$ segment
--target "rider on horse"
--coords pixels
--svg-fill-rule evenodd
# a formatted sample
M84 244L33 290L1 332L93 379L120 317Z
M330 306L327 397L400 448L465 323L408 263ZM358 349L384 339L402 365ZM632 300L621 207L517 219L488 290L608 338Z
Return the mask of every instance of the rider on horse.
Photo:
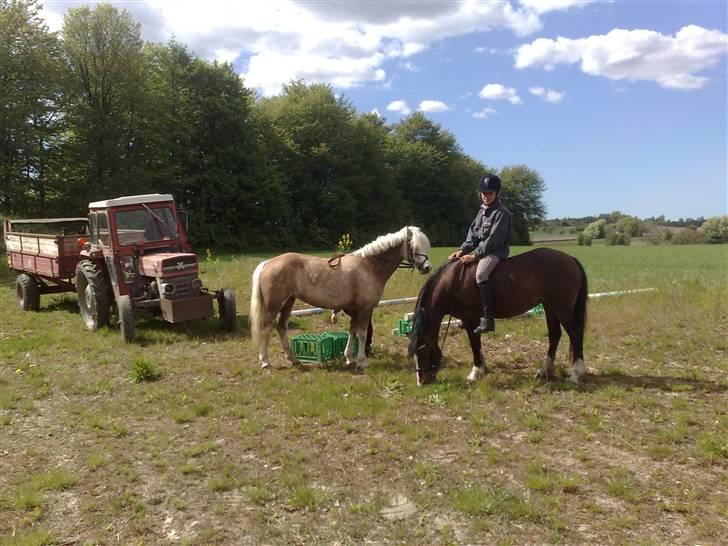
M464 264L478 260L476 279L481 297L483 313L479 326L472 331L477 334L495 331L493 308L493 296L489 281L489 277L499 262L509 256L509 245L513 235L513 228L511 214L508 210L498 199L498 194L501 189L501 181L497 175L487 174L479 181L479 190L482 204L468 231L467 238L458 251L452 253L447 259L452 260L458 259Z

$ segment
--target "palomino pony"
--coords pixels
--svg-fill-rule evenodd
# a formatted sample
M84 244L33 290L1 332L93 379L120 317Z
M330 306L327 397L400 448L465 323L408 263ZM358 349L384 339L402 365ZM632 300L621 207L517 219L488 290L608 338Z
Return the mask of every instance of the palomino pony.
M553 377L555 355L561 335L562 324L570 337L572 358L572 380L579 383L587 371L582 357L586 318L586 306L588 294L586 273L578 260L562 252L546 248L541 248L501 261L489 279L494 293L494 313L496 318L512 317L522 314L541 302L544 307L549 339L547 356L537 376L546 379ZM479 323L482 310L475 278L476 265L465 266L457 261L445 264L428 279L418 295L409 350L410 356L414 356L418 385L433 382L439 369L442 355L437 343L442 318L448 314L461 320L469 338L474 361L468 380L472 382L485 374L481 351L481 337L471 332Z
M251 332L254 345L259 351L259 359L263 368L268 366L268 343L270 331L274 323L287 359L295 366L302 364L292 354L286 332L289 318L296 298L311 305L327 309L344 310L351 318L348 340L345 351L346 363L351 364L353 360L354 336L358 337L358 367L367 367L365 342L372 311L381 298L385 284L401 263L424 274L431 269L429 257L430 243L426 235L418 227L406 226L397 232L384 235L352 253L341 256L338 265L332 266L327 259L294 253L287 253L260 263L253 274L250 314Z

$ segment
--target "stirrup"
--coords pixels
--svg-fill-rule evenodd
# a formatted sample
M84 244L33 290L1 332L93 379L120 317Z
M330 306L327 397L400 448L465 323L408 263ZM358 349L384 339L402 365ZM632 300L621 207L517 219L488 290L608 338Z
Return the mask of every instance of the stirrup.
M495 332L495 321L491 318L481 318L480 323L473 331L474 334L481 334L489 332Z

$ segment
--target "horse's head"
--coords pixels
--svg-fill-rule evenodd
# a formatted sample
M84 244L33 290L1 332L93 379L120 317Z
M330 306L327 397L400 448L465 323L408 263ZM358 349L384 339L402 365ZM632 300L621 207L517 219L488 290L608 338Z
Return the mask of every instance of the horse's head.
M404 261L419 272L423 274L428 274L431 269L431 263L428 255L431 247L429 239L418 227L412 226L407 226L407 255L402 257Z
M428 322L425 309L418 303L415 313L413 328L410 337L410 341L408 352L414 359L418 387L435 381L441 363L442 354L437 344L437 340L432 340L427 332L428 328Z

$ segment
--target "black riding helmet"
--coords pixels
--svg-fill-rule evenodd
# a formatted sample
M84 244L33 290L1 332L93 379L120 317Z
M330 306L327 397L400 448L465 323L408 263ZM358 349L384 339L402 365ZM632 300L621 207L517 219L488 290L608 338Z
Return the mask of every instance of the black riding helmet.
M480 179L479 186L479 192L493 191L498 192L501 190L501 181L499 177L495 175L491 174L487 174Z

